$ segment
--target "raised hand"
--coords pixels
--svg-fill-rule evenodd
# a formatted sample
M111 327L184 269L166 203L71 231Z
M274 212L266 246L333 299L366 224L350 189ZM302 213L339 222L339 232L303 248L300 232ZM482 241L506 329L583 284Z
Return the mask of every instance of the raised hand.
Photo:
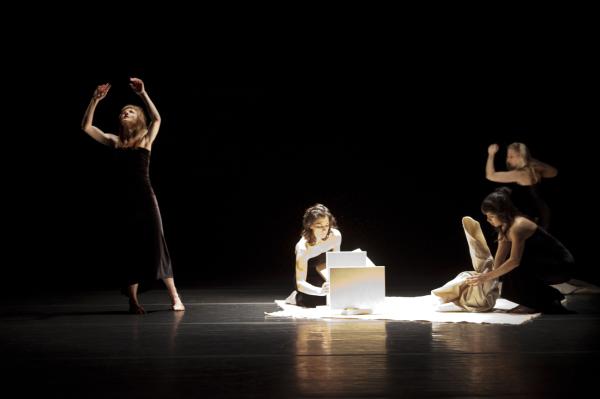
M131 78L130 79L130 87L133 89L135 93L139 95L143 93L144 93L144 84L142 80L138 78L133 77Z
M94 92L93 97L98 100L102 100L107 94L111 86L110 83L106 83L98 86L97 87Z
M490 155L494 155L499 151L499 147L498 144L491 144L488 148L488 154Z

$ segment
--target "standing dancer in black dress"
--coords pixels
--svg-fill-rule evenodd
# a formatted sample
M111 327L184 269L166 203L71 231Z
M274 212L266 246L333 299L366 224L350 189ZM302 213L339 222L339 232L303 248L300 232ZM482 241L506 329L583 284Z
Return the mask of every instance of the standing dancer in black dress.
M185 309L174 283L171 261L164 236L161 217L156 198L149 178L149 167L151 148L159 130L161 120L158 111L145 90L142 80L135 78L130 78L130 86L143 101L150 115L150 124L147 125L144 110L137 105L127 105L123 107L119 116L120 127L117 134L105 133L93 124L94 112L98 104L107 94L110 88L110 83L99 85L95 91L83 118L82 129L97 142L115 148L119 166L119 202L118 207L119 233L123 235L118 244L123 250L120 267L121 281L124 291L129 298L129 311L135 314L144 314L145 310L140 304L138 298L138 289L140 285L155 280L162 279L167 287L172 304L171 310L181 311Z

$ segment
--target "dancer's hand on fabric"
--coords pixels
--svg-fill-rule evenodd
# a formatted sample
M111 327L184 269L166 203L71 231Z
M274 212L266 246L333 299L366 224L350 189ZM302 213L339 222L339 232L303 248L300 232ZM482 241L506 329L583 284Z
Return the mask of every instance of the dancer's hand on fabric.
M328 294L329 292L330 283L328 282L326 282L322 285L321 289L321 293L323 296Z
M487 273L478 273L474 275L469 277L465 280L468 285L473 286L480 284L482 284L489 280Z

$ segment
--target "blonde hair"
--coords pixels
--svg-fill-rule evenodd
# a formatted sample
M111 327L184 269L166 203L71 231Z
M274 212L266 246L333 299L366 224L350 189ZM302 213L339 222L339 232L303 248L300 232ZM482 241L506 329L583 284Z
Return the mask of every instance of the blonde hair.
M121 108L121 113L126 109L130 108L136 110L138 117L133 129L136 133L142 130L147 129L147 121L145 113L143 108L139 106L135 105L128 104ZM118 133L119 136L122 141L126 141L132 138L128 136L128 131L124 127L123 123L120 123Z
M521 165L517 165L517 170L523 170L529 173L533 183L534 184L538 183L541 179L541 175L536 171L531 162L532 159L531 154L528 148L524 143L519 142L515 142L508 145L507 150L512 150L521 155L522 161ZM510 169L510 165L508 165Z

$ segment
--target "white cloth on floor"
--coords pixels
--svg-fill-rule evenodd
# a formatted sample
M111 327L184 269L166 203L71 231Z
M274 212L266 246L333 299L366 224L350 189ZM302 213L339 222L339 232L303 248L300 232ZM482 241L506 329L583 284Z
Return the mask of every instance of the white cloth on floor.
M299 306L286 304L284 300L276 300L275 303L282 309L274 312L264 312L267 317L286 317L298 319L340 319L387 320L446 322L453 323L460 322L519 325L537 317L541 314L518 314L506 313L506 311L518 305L503 298L497 300L494 309L488 312L467 312L462 308L450 303L440 306L437 297L430 295L416 297L386 297L385 304L378 313L363 315L344 315L341 309L332 310L326 306L319 306L315 308L304 308Z

